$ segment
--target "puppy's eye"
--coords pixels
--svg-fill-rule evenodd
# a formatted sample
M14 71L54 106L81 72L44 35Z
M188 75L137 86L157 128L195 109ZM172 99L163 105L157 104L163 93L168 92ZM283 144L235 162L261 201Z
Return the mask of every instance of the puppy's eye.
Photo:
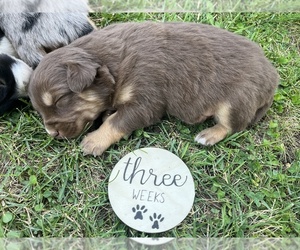
M63 96L62 96L57 100L55 104L56 106L56 107L60 108L64 108L68 106L70 103L70 99L71 101L70 95L65 95Z

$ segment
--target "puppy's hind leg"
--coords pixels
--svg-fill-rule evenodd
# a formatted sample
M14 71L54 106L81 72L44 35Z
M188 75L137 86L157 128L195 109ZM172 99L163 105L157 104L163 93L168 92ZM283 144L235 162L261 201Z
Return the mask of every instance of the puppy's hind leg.
M272 104L273 98L270 98L270 100L266 101L262 107L258 108L253 119L252 120L250 124L252 125L259 121L266 113Z
M216 119L217 124L210 128L208 128L202 131L195 137L195 141L201 144L206 146L213 145L218 142L224 139L228 134L232 133L232 129L230 123L230 105L226 103L221 104L214 114L215 121Z

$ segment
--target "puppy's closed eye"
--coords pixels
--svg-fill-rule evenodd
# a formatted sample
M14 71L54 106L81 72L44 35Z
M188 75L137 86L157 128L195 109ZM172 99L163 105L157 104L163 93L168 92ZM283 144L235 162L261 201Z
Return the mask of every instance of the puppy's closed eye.
M58 108L65 108L69 105L70 105L72 99L71 96L73 94L67 94L65 95L64 95L58 98L56 102L55 101L55 106Z

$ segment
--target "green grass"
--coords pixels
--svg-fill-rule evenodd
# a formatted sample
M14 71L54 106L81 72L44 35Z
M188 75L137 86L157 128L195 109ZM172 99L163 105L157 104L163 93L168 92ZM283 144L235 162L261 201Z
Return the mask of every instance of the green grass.
M112 1L108 0L89 0L92 10L104 12L135 12L139 11L166 12L174 11L179 12L245 12L245 11L249 12L278 11L299 11L300 7L299 1L291 0L250 0L252 1L234 0L221 1L213 0L163 0L116 0Z
M92 17L98 26L103 26L117 22L153 20L164 21L183 21L208 23L248 37L262 46L267 56L277 68L282 79L272 106L263 120L247 130L231 136L213 147L205 148L193 142L195 134L212 123L208 121L198 126L189 126L171 117L154 126L136 131L129 137L114 145L101 157L83 156L79 144L83 137L68 141L53 140L46 134L41 119L28 102L22 110L16 110L0 118L0 153L1 157L0 170L0 237L31 237L35 236L54 237L119 237L124 236L131 237L150 236L131 229L122 223L113 212L108 199L107 188L109 175L114 165L126 154L138 148L151 146L167 149L179 156L188 166L195 180L196 194L194 205L189 215L179 226L167 232L154 236L175 237L295 237L300 235L300 70L300 13L277 14L257 13L209 13L205 14L173 13L133 13L105 14L93 13Z

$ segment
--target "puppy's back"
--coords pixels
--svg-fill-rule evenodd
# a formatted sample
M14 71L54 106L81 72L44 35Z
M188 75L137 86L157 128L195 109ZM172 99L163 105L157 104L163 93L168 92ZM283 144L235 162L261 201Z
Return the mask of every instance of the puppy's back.
M53 91L58 96L63 83L68 92L79 93L83 96L92 90L92 98L98 107L93 106L89 113L101 112L109 109L118 110L107 119L97 132L98 137L96 141L92 139L92 147L89 147L90 139L85 139L83 145L86 153L100 154L111 144L120 139L122 135L130 133L136 129L151 125L158 121L166 112L177 117L185 122L193 124L202 122L209 117L214 117L217 124L202 131L196 136L195 140L204 145L212 145L225 138L229 134L244 129L250 124L260 119L271 105L275 89L278 83L279 78L275 69L267 59L259 46L245 38L215 27L199 24L173 23L129 23L112 25L81 38L72 43L45 56L35 71L29 85L29 92L35 107L40 110L45 109L45 113L50 117L58 112L50 113L48 107L39 96L39 89L45 89L49 92ZM58 134L72 136L62 125ZM108 134L115 134L107 142ZM102 76L100 71L104 68L106 73ZM78 65L74 69L74 65L70 68L69 63ZM77 75L76 81L70 76ZM81 132L80 126L75 130ZM107 88L111 90L105 92Z
M199 112L206 110L204 117L213 115L216 110L220 110L224 107L230 107L228 114L231 125L233 131L238 131L243 129L248 125L260 119L272 103L274 93L279 81L279 77L276 70L265 56L260 46L244 37L219 28L208 25L189 23L160 23L146 22L144 23L128 23L112 25L98 31L87 37L75 42L73 46L84 47L97 55L103 63L109 65L113 75L118 77L120 85L124 84L124 79L132 79L128 84L135 85L136 92L148 89L147 94L159 103L161 99L165 100L167 112L178 117L188 123L194 123L199 119ZM120 65L127 69L120 71ZM131 72L127 75L124 71ZM130 58L135 60L124 60ZM127 65L123 65L125 61Z

